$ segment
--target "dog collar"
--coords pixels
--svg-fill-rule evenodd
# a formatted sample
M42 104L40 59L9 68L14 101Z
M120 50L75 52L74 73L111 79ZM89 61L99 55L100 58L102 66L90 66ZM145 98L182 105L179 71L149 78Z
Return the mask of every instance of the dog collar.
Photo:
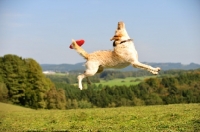
M121 44L127 42L132 41L132 39L126 39L128 40L124 40L119 43Z
M119 43L120 44L131 41L133 41L133 39L126 39L128 40L124 40ZM116 45L114 40L113 44L114 48Z

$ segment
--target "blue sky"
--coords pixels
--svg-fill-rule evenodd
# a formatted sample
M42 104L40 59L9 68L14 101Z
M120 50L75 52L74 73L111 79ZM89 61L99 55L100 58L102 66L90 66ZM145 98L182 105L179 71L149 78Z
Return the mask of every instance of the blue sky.
M134 39L134 43L139 55L139 61L144 62L180 62L184 64L188 64L192 62L200 64L200 0L126 0L122 1L110 0L73 0L58 0L60 1L52 0L0 0L0 56L7 54L15 54L24 58L32 58L41 64L62 64L64 63L73 64L86 61L73 50L68 49L72 39L84 39L85 41L83 48L90 53L97 50L109 50L113 49L110 39L114 34L118 21L122 21L125 22L127 31L130 37Z

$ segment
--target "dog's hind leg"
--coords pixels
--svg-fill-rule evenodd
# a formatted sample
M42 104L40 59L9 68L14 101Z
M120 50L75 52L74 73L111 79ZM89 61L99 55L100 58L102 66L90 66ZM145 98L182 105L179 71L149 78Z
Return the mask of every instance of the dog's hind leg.
M88 85L89 84L91 84L91 82L89 78L90 77L86 77Z
M161 69L159 67L155 68L151 66L144 64L143 64L139 62L136 62L132 63L133 66L134 67L146 70L150 72L155 75L159 74L158 73Z
M98 62L92 61L88 61L86 64L86 68L85 72L77 77L78 81L79 88L82 90L83 88L82 83L82 79L86 77L89 84L90 82L88 76L92 76L95 75L98 70L99 66Z
M100 65L98 69L97 73L101 73L104 69L103 66Z
M96 73L101 73L102 72L104 68L100 65ZM89 84L91 84L91 82L89 78L90 77L86 77L88 85Z

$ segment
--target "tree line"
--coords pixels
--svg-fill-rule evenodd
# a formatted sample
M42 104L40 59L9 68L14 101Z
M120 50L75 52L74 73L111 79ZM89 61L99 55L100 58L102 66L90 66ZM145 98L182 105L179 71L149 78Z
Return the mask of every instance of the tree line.
M155 105L179 103L200 103L200 69L187 71L174 70L168 71L163 71L169 76L163 76L146 79L137 85L125 86L111 86L93 85L88 85L88 88L83 90L79 90L76 85L72 85L70 82L66 82L65 79L67 80L64 75L61 80L58 80L46 77L42 72L40 65L34 60L30 58L24 59L18 56L9 54L2 57L0 57L0 102L6 102L16 104L27 107L38 109L38 108L45 109L64 109L81 108L104 107L136 106L141 105ZM118 72L107 71L106 73L100 74L96 77L96 82L100 78L111 76L116 77L116 76L121 77L122 73ZM124 72L122 77L126 76L133 76L133 73ZM75 75L75 73L71 79L77 80Z
M102 73L94 75L95 76L90 77L90 80L94 83L99 83L101 79L106 80L111 80L117 78L126 79L124 78L131 77L138 77L147 76L151 76L152 74L147 71L143 70L124 72L117 70L106 70L102 72ZM48 75L45 76L54 82L60 82L64 83L71 84L77 83L77 76L84 71L75 70L77 71L70 71L68 75L56 75L52 74ZM185 70L169 70L165 71L160 71L159 75L162 76L171 75L169 76L176 75L180 75L178 74L183 73L187 71ZM86 82L86 80L83 80L83 82Z
M177 76L166 76L155 78L149 78L137 85L125 86L106 86L98 85L100 86L93 85L89 85L87 89L81 91L75 86L68 85L60 83L56 83L57 87L62 87L66 93L67 103L71 104L72 102L76 102L72 105L67 105L71 108L76 108L81 107L79 108L98 107L114 107L127 106L150 105L160 105L164 104L185 103L200 103L200 69L198 70L192 71L185 73L185 72ZM78 104L80 100L83 103L80 107Z

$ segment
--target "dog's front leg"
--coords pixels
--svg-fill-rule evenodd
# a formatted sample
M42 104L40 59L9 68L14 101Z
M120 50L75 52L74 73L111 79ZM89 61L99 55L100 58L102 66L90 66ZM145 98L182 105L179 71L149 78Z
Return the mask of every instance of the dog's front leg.
M91 84L91 82L88 77L84 74L82 74L77 77L78 81L78 85L81 91L83 88L82 83L82 79L86 77L88 85L89 84Z
M148 71L155 75L159 74L158 73L161 69L159 67L155 68L145 64L143 64L139 62L135 62L131 64L133 65L133 66L137 68L143 69Z

